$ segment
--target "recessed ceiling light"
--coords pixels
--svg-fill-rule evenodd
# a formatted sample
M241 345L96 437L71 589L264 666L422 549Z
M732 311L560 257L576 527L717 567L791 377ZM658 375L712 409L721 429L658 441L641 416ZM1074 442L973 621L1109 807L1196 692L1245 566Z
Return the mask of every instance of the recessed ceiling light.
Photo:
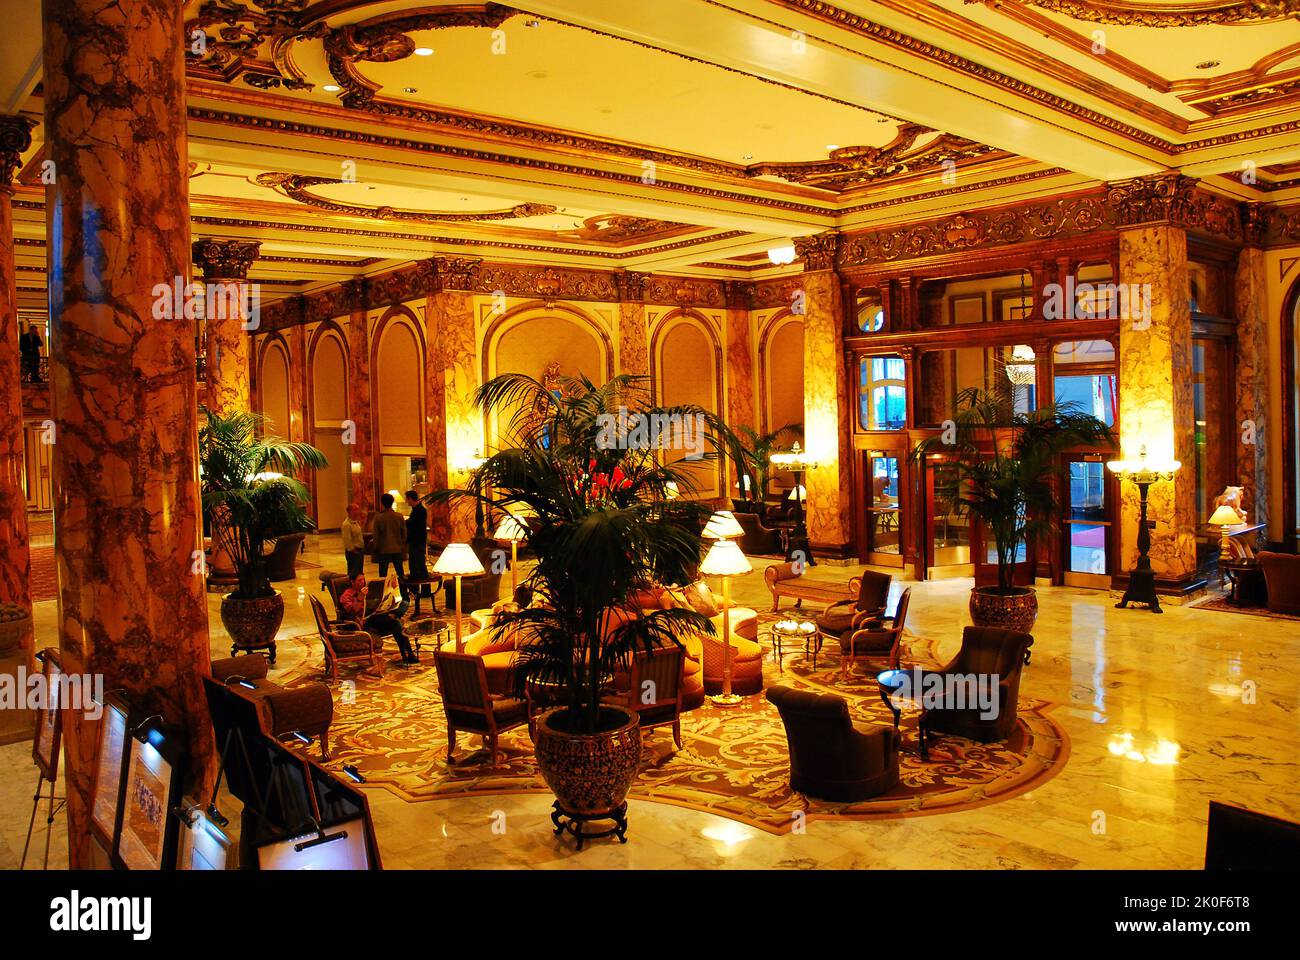
M540 21L536 19L529 19L524 22L524 26L528 28L535 28L540 26Z
M415 55L424 57L431 56L434 52L433 48L423 47L418 47L413 51Z
M1196 65L1196 69L1201 70L1206 70L1211 69L1220 65L1221 61L1217 60L1206 60Z
M742 156L742 159L747 161L753 159L753 155L751 154L746 154Z
M834 151L840 148L838 144L827 144L825 149L828 151Z
M410 87L403 87L403 92L410 94L418 93L418 88Z
M335 93L333 92L338 92L342 89L340 86L333 84L326 84L321 88L326 92Z

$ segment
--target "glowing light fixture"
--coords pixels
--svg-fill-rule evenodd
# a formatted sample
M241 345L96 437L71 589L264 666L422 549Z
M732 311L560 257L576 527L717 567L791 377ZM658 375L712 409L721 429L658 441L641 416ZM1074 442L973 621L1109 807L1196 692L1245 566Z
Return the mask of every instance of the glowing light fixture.
M1014 346L1011 358L1006 361L1005 368L1006 374L1011 383L1018 386L1030 386L1034 384L1036 379L1036 354L1031 346L1023 344L1018 344Z
M1155 587L1155 575L1149 559L1150 529L1147 518L1148 504L1148 489L1153 483L1171 480L1182 464L1176 460L1148 460L1146 445L1141 445L1139 460L1119 460L1108 462L1107 468L1121 478L1130 480L1138 486L1140 502L1138 537L1137 543L1139 551L1137 564L1130 573L1128 586L1122 599L1116 606L1123 609L1131 602L1145 603L1153 613L1162 613Z
M732 692L732 656L729 602L729 577L752 572L752 566L736 543L727 539L719 539L711 547L701 563L700 570L703 575L720 577L722 587L722 609L724 660L723 684L721 693L709 698L715 705L723 707L733 706L741 702L742 697Z
M774 247L768 249L767 254L770 262L775 265L787 265L795 261L797 254L794 244L789 242L784 244Z
M462 625L461 580L463 576L484 574L484 568L469 544L463 543L452 543L445 548L434 565L434 572L444 575L452 575L455 580L455 594L456 626L455 631L456 653L463 652Z
M710 518L705 527L702 534L705 538L716 540L725 540L743 535L744 531L732 512L723 510L715 512Z
M321 88L326 92L334 93L340 91L341 87L335 84L326 84Z
M510 514L505 514L499 524L494 535L495 539L509 541L511 549L511 578L512 598L517 588L517 550L519 542L526 540L529 535L529 529L515 517Z
M423 57L431 56L434 52L432 48L424 47L418 47L413 51L415 55Z

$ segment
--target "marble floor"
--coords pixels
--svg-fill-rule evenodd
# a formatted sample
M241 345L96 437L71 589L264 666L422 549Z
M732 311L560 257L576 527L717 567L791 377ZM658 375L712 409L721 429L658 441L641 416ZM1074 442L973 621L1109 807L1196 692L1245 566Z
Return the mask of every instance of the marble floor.
M628 844L596 840L580 853L551 835L548 795L516 795L408 803L379 788L368 791L386 868L1067 868L1199 868L1203 861L1207 803L1217 799L1300 821L1300 727L1300 622L1172 606L1160 617L1143 610L1116 610L1105 592L1042 587L1033 661L1022 678L1022 694L1056 701L1055 716L1071 737L1072 752L1064 771L1040 788L1007 801L960 812L871 822L810 822L804 833L777 836L713 815L645 801L630 803ZM0 747L0 868L16 868L26 831L35 779L28 743ZM964 624L969 579L915 584L908 627L921 636L957 639ZM306 592L316 590L318 569L307 568L284 590L288 606L282 636L314 633ZM733 583L733 598L760 609L771 603L758 571ZM341 570L337 537L309 537L306 561ZM38 644L54 644L55 603L37 609ZM220 597L209 595L214 657L229 654L217 611ZM50 867L67 864L62 824L56 822ZM846 579L856 569L820 565L809 575L826 580ZM279 669L292 666L298 645L285 644ZM43 824L37 823L36 856L43 852Z

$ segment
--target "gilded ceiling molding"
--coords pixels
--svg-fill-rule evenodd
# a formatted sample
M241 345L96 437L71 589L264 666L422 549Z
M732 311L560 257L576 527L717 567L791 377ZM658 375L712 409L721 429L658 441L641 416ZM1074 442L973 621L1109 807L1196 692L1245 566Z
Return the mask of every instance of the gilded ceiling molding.
M36 125L35 120L21 115L0 114L0 189L11 191L13 180L21 163L22 156L32 145L31 131Z
M292 90L310 90L313 86L291 59L291 46L294 41L323 37L328 29L322 21L306 25L303 15L311 0L260 0L248 4L221 0L208 0L199 7L198 15L185 23L185 35L191 39L199 29L205 34L202 46L198 50L192 41L186 48L187 70L190 74L229 83L238 78L259 89L281 87ZM269 42L269 61L260 57L261 47Z
M256 241L217 239L200 239L192 243L192 262L202 270L205 280L247 280L249 271L259 254L261 243Z
M314 186L342 184L348 181L333 178L274 172L258 174L254 181L259 185L270 188L298 202L324 211L349 216L401 222L433 223L452 222L484 222L517 219L554 214L558 208L552 205L536 203L519 204L507 209L479 212L429 211L402 210L388 206L371 206L343 203L313 194L308 188Z
M341 129L282 119L243 114L203 107L188 107L188 116L192 120L300 136L307 136L372 146L384 147L465 159L512 165L639 186L644 186L641 172L626 173L552 161L520 157L440 143L415 140L348 129ZM725 200L735 200L755 205L815 215L824 215L830 212L827 206L795 202L778 198L671 181L659 177L654 188Z
M1281 83L1269 84L1207 100L1195 101L1194 105L1216 115L1229 110L1250 108L1300 94L1300 78Z
M921 195L924 199L928 199L964 193L1007 185L1029 182L1036 180L1071 173L1066 168L1053 167L1047 169L982 180L972 180L968 177L969 182L940 189ZM842 208L839 212L840 216L871 210L914 203L919 199L917 195L906 195L855 204Z
M774 0L781 5L832 25L910 53L986 82L1113 132L1133 141L1168 151L1174 151L1178 146L1170 141L1083 106L937 46L875 22L821 0ZM846 47L838 47L859 57L863 56L862 52ZM764 21L786 30L787 26L771 21ZM715 5L722 6L715 0L705 0Z
M914 144L922 136L936 131L923 125L908 123L899 127L895 139L881 147L857 146L840 147L831 152L827 160L781 164L762 163L748 169L749 176L776 176L788 181L829 190L842 191L898 176L940 168L949 163L970 162L1004 152L945 132L918 149Z
M1192 0L1180 4L1123 0L1009 0L997 0L996 7L1003 4L1028 5L1078 20L1115 25L1163 28L1260 22L1300 15L1300 0ZM983 3L987 0L964 0L967 4Z
M833 231L793 239L797 257L802 261L804 273L834 269L839 247L839 234Z

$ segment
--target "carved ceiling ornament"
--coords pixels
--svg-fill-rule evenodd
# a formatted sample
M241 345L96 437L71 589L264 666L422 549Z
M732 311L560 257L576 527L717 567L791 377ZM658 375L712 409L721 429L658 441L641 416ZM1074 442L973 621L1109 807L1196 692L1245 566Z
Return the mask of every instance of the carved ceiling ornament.
M1002 152L992 147L950 134L941 134L918 148L915 142L925 134L936 133L934 129L918 124L907 123L900 126L894 140L881 147L857 146L841 147L831 152L827 160L781 164L757 164L746 172L751 176L775 176L793 182L838 192L893 177L973 160Z
M581 225L571 230L556 232L556 239L604 243L625 243L643 239L648 240L661 233L689 227L689 225L669 221L618 214L601 214L584 219Z
M259 185L273 189L298 202L328 212L364 218L405 222L433 223L452 222L482 222L521 219L552 214L558 209L553 204L525 203L501 210L473 212L403 210L389 206L371 206L339 202L311 193L309 187L324 185L335 185L350 182L341 179L274 172L259 174L254 181Z
M304 25L304 14L311 0L260 0L248 4L223 0L209 0L200 6L197 16L185 24L187 61L205 73L226 81L239 77L252 86L262 89L281 87L291 90L310 90L313 86L293 62L290 51L293 41L323 37L329 28L322 22ZM263 46L269 43L268 60L261 57Z
M260 242L228 239L203 239L192 242L192 262L202 269L206 281L227 280L246 280L249 272L260 251Z
M1078 20L1116 25L1165 28L1262 22L1293 16L1300 17L1300 0L1188 0L1180 4L1149 2L1138 0L999 0L998 6L1007 2L1031 6ZM984 3L986 0L965 0L966 3Z
M31 132L37 121L21 115L0 114L0 189L10 189L21 162L22 156L31 146Z

